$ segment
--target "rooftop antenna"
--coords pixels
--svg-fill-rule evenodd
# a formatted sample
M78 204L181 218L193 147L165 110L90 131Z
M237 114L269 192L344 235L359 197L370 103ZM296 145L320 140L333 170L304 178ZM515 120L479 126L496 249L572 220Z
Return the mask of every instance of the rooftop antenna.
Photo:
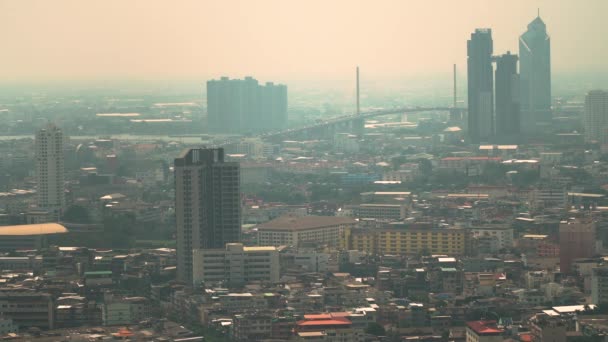
M454 64L453 67L453 107L456 108L457 106L457 88L456 69L456 64Z
M359 74L359 66L357 66L356 69L356 114L359 115L360 115L360 93Z

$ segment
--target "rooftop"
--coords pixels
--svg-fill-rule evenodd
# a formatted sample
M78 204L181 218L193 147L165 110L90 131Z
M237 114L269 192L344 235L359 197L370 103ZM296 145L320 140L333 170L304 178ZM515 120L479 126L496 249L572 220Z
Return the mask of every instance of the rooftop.
M59 234L68 233L67 228L62 225L55 223L43 223L41 224L28 224L24 225L2 226L0 228L0 236L21 236L38 235Z
M327 227L350 224L355 224L356 220L346 217L324 216L304 216L300 217L292 216L283 216L257 226L258 230L284 230L289 231L310 229Z
M309 326L337 326L335 325L343 326L347 326L352 324L353 323L349 320L345 318L334 318L336 319L332 319L310 320L306 320L297 322L297 325L302 327Z
M484 321L472 321L466 323L468 328L472 330L478 335L496 335L501 334L505 331L497 327L496 321L490 320Z

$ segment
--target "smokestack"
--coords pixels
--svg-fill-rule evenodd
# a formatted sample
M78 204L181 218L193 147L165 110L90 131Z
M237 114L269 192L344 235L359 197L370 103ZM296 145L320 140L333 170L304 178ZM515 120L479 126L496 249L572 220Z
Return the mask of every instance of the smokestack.
M359 115L360 115L360 93L359 74L359 68L357 65L356 70L356 114Z
M453 67L453 107L456 108L457 106L457 89L456 70L456 64L454 64Z

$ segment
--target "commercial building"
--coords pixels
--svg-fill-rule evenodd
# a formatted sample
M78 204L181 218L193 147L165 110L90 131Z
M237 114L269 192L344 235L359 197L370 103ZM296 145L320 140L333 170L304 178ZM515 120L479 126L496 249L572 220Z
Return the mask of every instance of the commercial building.
M316 251L311 249L310 250L304 249L300 250L296 249L283 249L280 254L280 260L282 269L298 269L307 272L326 272L328 269L330 254Z
M249 76L242 80L223 77L218 80L211 80L207 82L207 95L208 127L210 133L239 134L252 133L275 130L285 128L287 123L287 86L270 82L260 86L256 80Z
M466 342L499 342L503 341L504 329L498 327L496 321L474 321L470 322L466 322Z
M524 132L534 132L537 122L547 121L551 119L551 74L550 51L550 38L547 33L546 26L542 19L538 16L531 22L527 25L527 31L520 36L519 41L520 78L521 127Z
M371 254L377 254L386 255L390 254L413 255L425 252L434 254L465 255L465 245L466 233L465 229L452 227L446 228L434 228L429 224L425 223L413 224L406 224L399 222L388 224L384 228L370 229L362 229L350 230L345 236L346 241L345 243L348 249L357 250Z
M55 320L54 313L54 306L52 296L49 294L20 289L0 290L0 316L7 318L12 319L14 325L18 327L21 331L31 327L36 327L42 329L53 329Z
M590 220L575 219L573 220L561 221L559 227L560 259L560 268L561 272L567 274L572 271L572 264L575 259L592 257L596 252L596 223Z
M371 204L361 204L355 208L355 213L356 217L361 218L370 218L392 220L398 220L402 219L406 217L407 207L403 204Z
M270 282L278 282L280 269L279 256L277 249L274 247L245 247L239 243L229 243L222 249L197 249L193 250L193 284L196 285L202 283L211 284L223 282L230 286L239 285L243 285L253 281Z
M608 92L600 90L590 91L586 96L585 101L585 106L583 119L583 123L585 130L585 140L588 142L598 142L604 144L608 143Z
M520 132L519 76L517 72L517 65L518 57L508 52L496 58L495 85L496 107L496 125L495 129L497 138L502 142L516 142Z
M64 137L61 129L52 124L48 124L47 126L36 133L35 142L36 168L37 190L37 205L42 208L60 210L65 207L64 170L64 154L63 149Z
M468 60L467 58L468 92L468 136L471 143L478 143L490 140L494 134L494 92L492 58L493 48L492 34L491 29L476 29L467 44Z
M320 244L325 244L336 247L340 245L341 238L346 230L353 227L356 223L354 219L345 217L323 216L304 216L300 217L287 215L270 221L257 226L258 232L258 244L264 246L279 246L284 245L298 247L303 243L310 242Z
M192 283L192 249L203 249L224 248L226 243L239 242L241 238L240 168L238 163L224 161L224 153L222 148L216 149L192 149L184 151L175 161L175 202L177 237L177 269L178 279L187 283Z

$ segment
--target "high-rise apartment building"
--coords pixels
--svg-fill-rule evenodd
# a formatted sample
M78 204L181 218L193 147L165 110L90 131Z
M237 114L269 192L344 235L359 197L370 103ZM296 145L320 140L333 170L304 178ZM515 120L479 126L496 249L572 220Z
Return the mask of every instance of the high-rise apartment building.
M208 129L210 133L238 134L257 133L285 128L287 123L287 86L270 82L262 86L253 77L247 77L242 80L223 77L218 80L211 80L207 82Z
M467 44L468 60L467 58L468 74L468 135L471 143L487 142L494 136L494 107L493 92L494 92L492 59L493 45L491 29L476 29Z
M519 77L517 70L517 65L518 57L508 52L507 53L496 57L495 86L495 99L496 125L495 129L497 138L503 143L516 143L520 130Z
M37 186L37 203L40 208L52 210L61 210L65 205L64 172L64 152L63 150L64 136L61 130L53 124L49 124L44 128L40 129L36 134L35 141L36 168Z
M523 131L534 132L537 122L548 121L551 117L551 76L550 53L550 38L547 33L546 26L542 19L538 15L527 27L527 31L520 36L519 41L520 75L521 84L520 89L520 97L522 118L521 125Z
M595 90L588 93L585 100L585 107L583 121L585 132L585 141L590 142L595 141L603 144L608 143L608 92L600 90Z
M608 303L608 267L604 266L596 268L592 269L591 291L591 295L592 303L598 305L604 305Z
M590 258L595 254L597 249L596 244L596 223L587 219L572 219L565 221L561 221L559 227L560 259L560 269L562 273L567 274L572 271L572 264L575 259L582 258Z
M192 258L193 249L210 249L225 248L226 243L239 242L241 238L240 168L238 163L224 161L224 152L222 148L210 149L187 149L174 161L175 179L175 202L177 237L177 274L179 280L191 284L193 271Z

